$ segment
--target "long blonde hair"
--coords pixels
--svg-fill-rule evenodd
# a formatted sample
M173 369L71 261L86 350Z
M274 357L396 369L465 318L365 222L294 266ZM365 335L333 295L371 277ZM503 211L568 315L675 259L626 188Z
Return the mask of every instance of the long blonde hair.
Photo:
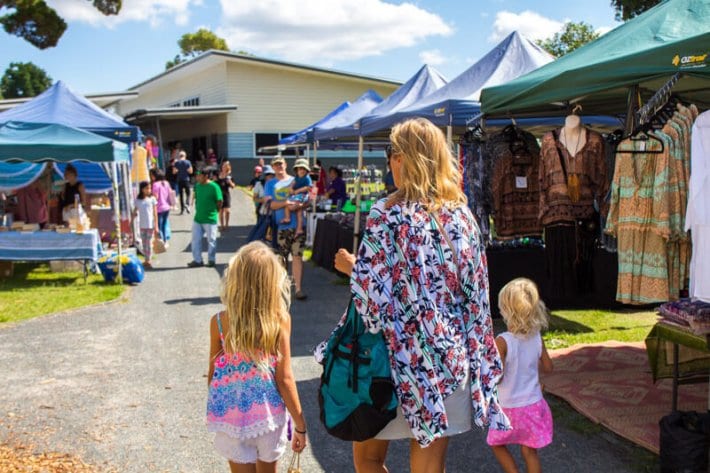
M536 284L527 278L516 278L505 285L499 292L499 308L508 328L511 333L525 336L535 331L544 329L548 327L548 311L544 303L540 298Z
M222 281L221 301L225 305L229 318L228 330L225 336L225 350L230 353L241 353L260 363L266 361L270 355L278 355L279 335L282 323L288 316L290 297L290 281L285 269L271 249L261 242L256 241L243 246L230 260Z
M456 207L461 204L465 204L467 200L461 188L461 174L442 131L428 120L421 118L414 118L396 125L391 132L390 137L393 153L402 153L401 180L398 184L398 190L390 196L387 205L390 206L403 201L415 201L427 205L431 211L443 206Z

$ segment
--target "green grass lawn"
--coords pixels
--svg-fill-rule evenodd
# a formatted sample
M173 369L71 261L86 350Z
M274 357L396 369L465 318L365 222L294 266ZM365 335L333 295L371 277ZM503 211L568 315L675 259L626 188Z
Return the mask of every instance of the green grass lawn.
M613 340L621 342L636 342L643 341L659 317L653 312L615 311L589 310L570 310L568 311L554 311L550 318L550 326L544 337L548 349L562 348L581 343L588 344Z
M14 322L38 316L108 301L118 298L125 289L123 285L109 283L105 283L101 275L90 274L85 285L81 272L52 273L48 264L22 263L16 263L13 277L6 280L0 280L0 324L8 322Z
M617 311L595 310L560 310L551 312L549 328L543 335L548 350L568 347L577 344L587 344L598 343L613 340L621 342L636 342L643 341L659 317L653 312L645 311L641 312L629 310ZM495 333L499 333L506 330L503 319L497 318L494 322Z

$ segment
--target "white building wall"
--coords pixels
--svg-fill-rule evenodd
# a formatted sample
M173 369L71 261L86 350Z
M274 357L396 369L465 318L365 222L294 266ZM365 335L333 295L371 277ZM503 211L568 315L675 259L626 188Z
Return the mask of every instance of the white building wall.
M226 60L191 74L188 68L184 71L177 71L135 89L139 91L139 96L135 99L121 101L117 108L118 114L125 116L136 110L150 108L167 107L176 102L181 102L188 98L199 97L201 105L223 105L228 104L227 97L227 87Z
M237 104L239 109L228 116L229 133L278 132L295 132L320 119L344 101L353 101L371 87L384 98L399 87L394 84L387 84L350 77L325 74L314 71L291 69L268 64L229 62L227 66L227 102Z

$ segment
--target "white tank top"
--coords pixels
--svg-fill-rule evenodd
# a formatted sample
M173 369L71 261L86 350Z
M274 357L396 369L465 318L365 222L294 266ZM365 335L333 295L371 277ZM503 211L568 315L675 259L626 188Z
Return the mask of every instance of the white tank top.
M505 408L522 407L533 404L542 399L542 393L539 381L538 365L542 351L542 343L539 331L535 331L525 338L506 331L500 335L507 343L507 353L504 362L503 378L498 387L500 404Z

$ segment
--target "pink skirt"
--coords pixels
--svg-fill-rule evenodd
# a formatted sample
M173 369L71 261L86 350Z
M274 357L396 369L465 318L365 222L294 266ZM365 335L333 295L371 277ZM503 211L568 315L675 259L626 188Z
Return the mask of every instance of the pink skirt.
M489 429L487 439L488 445L495 446L517 444L537 449L547 446L552 442L553 430L552 414L546 401L542 399L535 403L527 406L503 409L510 421L513 430L506 431Z

